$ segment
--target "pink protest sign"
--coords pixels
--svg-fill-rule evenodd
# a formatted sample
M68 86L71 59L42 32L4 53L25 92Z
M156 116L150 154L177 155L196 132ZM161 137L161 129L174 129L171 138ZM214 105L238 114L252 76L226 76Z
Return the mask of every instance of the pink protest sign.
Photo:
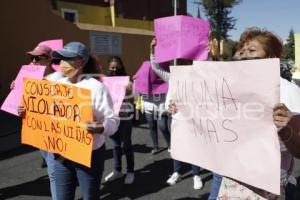
M160 18L154 21L155 36L157 40L157 45L155 49L155 61L158 63L164 62L180 58L184 59L197 60L206 60L208 57L209 47L208 49L209 39L209 23L208 21L195 18L187 16L174 16L170 17Z
M149 61L145 61L141 66L137 72L135 76L134 84L134 88L136 93L147 94L149 93L150 87L149 74L151 66Z
M174 120L172 124L171 155L174 159L194 164L214 172L275 194L280 194L280 147L276 128L273 122L273 106L280 101L279 95L280 75L279 70L280 66L279 59L262 59L258 60L227 62L219 62L199 61L190 66L172 66L169 85L170 99L176 103L178 112L173 116Z
M31 78L42 79L44 75L44 72L46 67L45 66L31 65L24 65L20 70L15 80L15 86L13 90L11 90L11 91L3 103L1 107L1 111L2 110L15 115L18 116L17 109L20 104L22 96L23 90L23 78Z
M40 42L39 45L44 45L49 47L53 50L59 50L63 48L63 40L61 39L57 39L55 40L51 40ZM60 65L52 64L52 66L56 71L60 71L59 66Z
M137 73L136 72L136 77L134 83L135 91L136 93L147 94L162 94L167 93L168 89L168 83L167 83L158 77L152 69L149 61L145 61L139 69ZM168 68L168 66L163 66L163 68Z
M126 89L125 89L129 82L130 81L129 76L118 76L108 77L103 76L101 79L102 83L106 85L107 86L113 100L114 110L117 115L119 112L123 101L126 93Z

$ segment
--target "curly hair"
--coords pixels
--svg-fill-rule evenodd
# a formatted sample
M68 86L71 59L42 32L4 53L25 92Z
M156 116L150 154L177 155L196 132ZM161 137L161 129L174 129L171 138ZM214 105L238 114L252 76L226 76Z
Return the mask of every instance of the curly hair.
M245 44L246 43L252 40L256 40L262 45L267 57L275 58L280 58L282 54L283 50L283 43L281 39L278 36L271 32L267 30L261 29L256 27L252 27L245 30L241 35L238 46L237 45L237 50L240 50Z

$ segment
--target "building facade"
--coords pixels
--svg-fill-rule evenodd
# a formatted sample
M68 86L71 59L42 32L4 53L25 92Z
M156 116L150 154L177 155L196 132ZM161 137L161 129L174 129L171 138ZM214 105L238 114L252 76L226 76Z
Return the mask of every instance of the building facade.
M73 23L82 23L100 25L105 25L112 26L112 18L113 18L115 26L120 27L135 28L149 30L153 30L153 20L157 18L169 16L174 15L174 0L114 0L114 6L115 7L111 8L109 3L104 0L52 0L52 4L53 10L56 14ZM187 15L187 0L177 0L177 15Z

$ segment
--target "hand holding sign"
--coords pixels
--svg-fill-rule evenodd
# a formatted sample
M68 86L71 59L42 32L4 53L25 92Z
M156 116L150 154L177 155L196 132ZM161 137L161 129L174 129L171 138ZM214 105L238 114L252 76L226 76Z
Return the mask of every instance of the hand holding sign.
M12 91L15 87L15 81L12 81L10 87L10 88Z
M157 43L156 37L155 39L154 37L150 44L150 53L153 54L155 53L155 47Z
M168 111L171 115L175 115L177 112L178 111L176 106L175 102L171 101L170 102L168 106Z
M40 149L59 154L68 159L86 166L90 167L93 141L93 136L87 129L96 133L97 131L102 132L98 126L99 124L93 122L86 124L87 121L92 121L93 117L91 95L91 91L86 89L80 88L74 86L43 80L29 79L25 79L22 102L26 112L23 118L22 129L22 143L31 145Z
M133 85L130 81L126 86L125 84L125 88L124 86L126 92L126 96L130 96L132 93L132 89Z
M103 122L95 121L87 121L86 126L87 131L94 134L99 134L103 133L104 129L103 124Z
M12 89L7 97L3 103L0 109L15 115L18 116L18 112L17 111L18 107L20 104L22 96L23 84L23 78L27 77L27 78L31 77L32 78L42 79L44 74L45 69L46 67L45 66L31 65L26 65L22 66L16 78L11 84L11 89Z
M276 126L278 131L279 131L283 128L287 126L292 117L292 115L288 108L282 103L279 103L275 105L273 109L273 119L274 123Z
M273 106L279 102L279 87L280 83L279 70L279 59L262 59L258 60L227 62L197 62L192 66L172 66L169 87L170 99L176 102L177 114L173 116L174 120L172 124L171 155L174 159L200 166L216 173L223 175L276 194L280 194L280 156L278 136L273 120ZM284 116L286 119L278 119L287 123L288 116ZM256 176L252 175L255 170Z
M24 107L25 106L18 106L17 112L20 117L23 117L26 111Z

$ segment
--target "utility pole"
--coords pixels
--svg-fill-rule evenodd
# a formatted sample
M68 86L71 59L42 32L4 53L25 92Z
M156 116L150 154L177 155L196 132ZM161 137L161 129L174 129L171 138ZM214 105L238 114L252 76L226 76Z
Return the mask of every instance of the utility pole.
M178 15L177 14L177 0L173 0L174 4L174 16Z
M174 16L178 15L177 14L177 0L173 0L174 6ZM176 67L177 63L177 59L174 60L174 64Z
M201 18L200 9L201 4L202 6L202 0L194 0L193 3L194 4L196 4L198 9L197 12L197 17L200 18Z

